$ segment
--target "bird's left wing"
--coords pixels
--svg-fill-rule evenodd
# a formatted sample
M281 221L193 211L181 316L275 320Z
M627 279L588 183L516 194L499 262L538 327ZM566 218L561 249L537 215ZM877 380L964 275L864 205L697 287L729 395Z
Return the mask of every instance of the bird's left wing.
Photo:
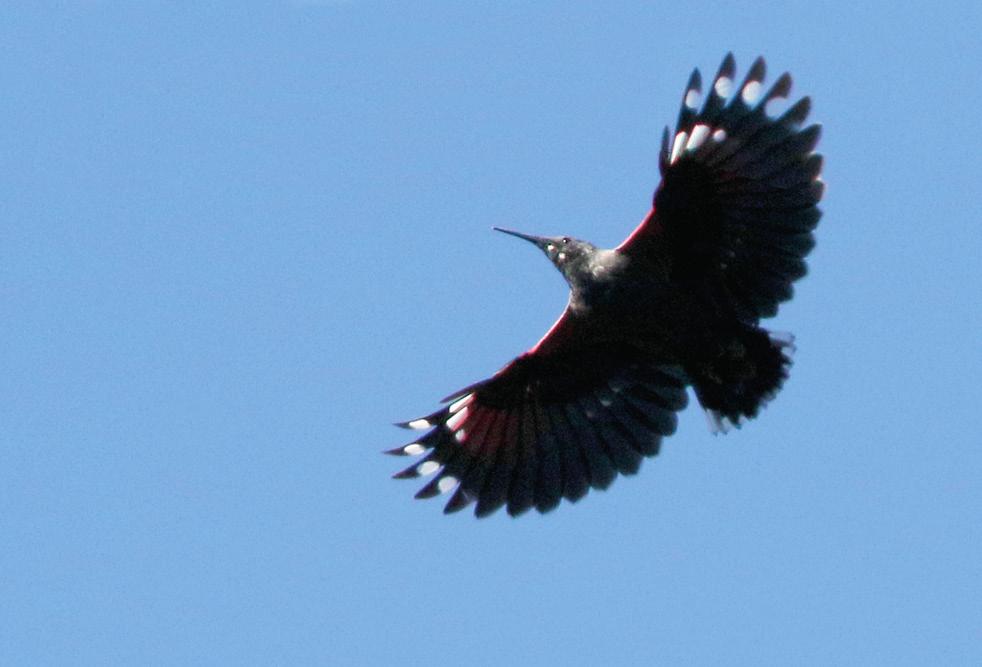
M677 367L653 361L630 347L607 344L549 352L548 335L533 350L512 361L492 377L448 396L441 411L400 425L425 432L417 440L386 453L424 456L394 477L399 478L433 477L415 496L422 499L450 492L444 512L455 512L476 501L475 515L484 516L507 504L508 514L518 515L533 507L542 513L554 508L563 497L575 502L591 487L605 489L619 473L635 474L643 457L657 454L662 437L675 432L677 411L686 405L685 377Z
M805 258L814 245L813 231L821 214L817 206L825 187L820 179L823 157L813 152L820 133L820 125L802 126L810 110L810 99L802 98L777 117L768 113L771 102L788 97L792 78L784 73L764 92L765 63L761 57L754 62L741 85L735 86L735 62L729 53L714 78L702 109L698 109L702 82L698 70L694 71L684 94L675 134L665 133L659 160L663 179L655 193L652 210L618 250L626 255L658 257L681 287L708 300L706 305L732 312L748 323L776 314L778 305L792 297L792 283L806 274Z

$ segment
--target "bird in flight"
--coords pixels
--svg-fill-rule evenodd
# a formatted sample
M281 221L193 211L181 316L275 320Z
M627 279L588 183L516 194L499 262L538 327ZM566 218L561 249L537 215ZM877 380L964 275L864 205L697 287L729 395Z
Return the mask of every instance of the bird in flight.
M777 313L778 304L792 298L792 283L806 274L805 257L814 246L813 232L820 217L822 157L813 152L820 135L820 125L803 126L810 109L810 98L802 98L777 117L768 111L772 101L787 98L793 81L785 72L764 93L765 61L759 57L737 87L733 55L726 55L700 106L703 87L698 69L690 76L674 133L665 128L659 158L661 177L650 211L627 239L612 250L570 237L539 237L499 228L538 247L567 280L571 291L565 311L536 345L490 377L450 394L439 411L398 425L421 432L414 441L386 453L421 457L395 478L433 477L416 494L417 499L449 494L444 511L450 514L476 502L475 515L484 517L504 506L513 517L533 508L547 513L565 498L574 503L592 488L606 489L618 474L636 474L644 457L657 455L663 437L673 434L690 385L716 433L754 417L788 377L793 337L764 330L758 322Z

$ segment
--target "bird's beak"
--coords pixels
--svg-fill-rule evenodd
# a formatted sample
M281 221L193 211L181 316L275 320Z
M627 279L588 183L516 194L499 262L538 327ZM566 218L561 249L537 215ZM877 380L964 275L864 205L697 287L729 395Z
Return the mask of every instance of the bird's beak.
M497 227L493 227L494 230L523 239L532 243L541 248L544 248L551 240L547 238L530 235L515 231Z

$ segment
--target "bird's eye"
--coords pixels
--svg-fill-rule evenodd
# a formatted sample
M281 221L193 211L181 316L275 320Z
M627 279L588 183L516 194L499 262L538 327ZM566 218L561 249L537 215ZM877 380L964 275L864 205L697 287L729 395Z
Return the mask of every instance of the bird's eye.
M563 237L561 240L561 242L565 245L570 243L571 239L568 237Z

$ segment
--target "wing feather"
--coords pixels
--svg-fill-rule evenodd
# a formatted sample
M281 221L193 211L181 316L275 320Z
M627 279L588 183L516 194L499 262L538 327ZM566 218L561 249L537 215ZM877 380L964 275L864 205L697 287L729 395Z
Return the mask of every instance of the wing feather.
M674 412L685 405L685 379L671 367L627 346L607 344L577 348L544 356L530 353L518 358L491 378L454 394L454 402L425 418L432 428L411 444L389 451L399 455L422 455L421 459L396 475L397 479L435 475L417 492L416 498L429 498L446 493L451 494L444 511L452 513L476 502L475 515L486 516L506 505L509 514L518 515L533 507L542 512L551 510L564 498L575 503L592 489L607 489L618 474L635 474L644 457L657 454L661 437L674 429Z
M734 85L735 63L729 53L718 70L701 111L689 107L690 93L700 78L697 73L690 77L676 129L664 138L660 160L663 179L656 191L652 210L618 250L624 254L647 255L669 266L672 277L692 292L706 295L713 307L752 323L775 314L780 303L792 297L792 283L806 274L804 260L814 245L812 233L821 214L817 207L825 188L820 178L823 161L814 151L821 134L819 124L802 128L812 104L805 96L776 118L768 114L769 103L788 97L793 82L786 72L762 95L766 64L758 57L738 87Z

